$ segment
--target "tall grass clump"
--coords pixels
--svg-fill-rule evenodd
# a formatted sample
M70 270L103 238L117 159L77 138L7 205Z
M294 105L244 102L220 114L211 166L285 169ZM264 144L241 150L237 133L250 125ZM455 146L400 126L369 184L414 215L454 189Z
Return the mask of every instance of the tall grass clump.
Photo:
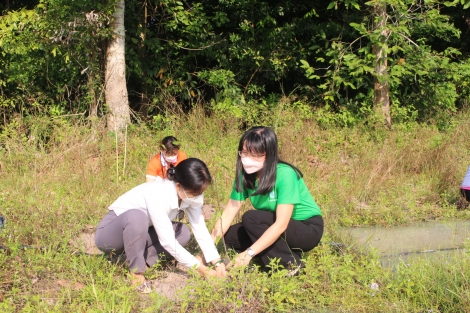
M469 113L463 112L453 120L450 127L443 131L433 125L413 124L396 125L391 132L366 124L350 128L326 127L317 124L313 116L301 107L282 102L271 110L271 114L257 113L250 123L238 117L228 118L196 106L189 114L168 114L163 123L133 124L117 137L98 121L92 126L88 120L69 117L18 118L5 126L0 134L0 214L8 219L0 234L0 246L9 248L0 252L0 312L63 311L139 312L149 311L188 312L197 310L203 312L418 312L433 310L437 312L470 311L468 292L469 262L467 254L438 265L428 262L405 264L395 269L383 268L375 255L346 248L339 252L327 243L335 240L335 229L340 226L397 225L420 220L451 218L468 218L468 211L457 210L458 189L467 166L470 147L465 135L470 132ZM111 262L104 256L87 255L71 245L71 241L84 231L94 227L106 212L108 206L121 194L144 181L147 163L158 150L158 142L167 135L176 135L188 156L200 158L207 164L214 180L205 194L206 202L214 206L216 213L207 223L210 229L221 212L229 197L233 183L238 140L244 131L254 124L274 127L279 139L281 158L299 167L310 190L321 207L325 218L325 235L320 246L305 256L306 269L299 277L286 278L282 269L266 273L259 271L232 271L232 277L224 281L202 279L194 276L180 293L178 302L172 302L159 295L141 296L132 289L126 279L127 268L124 264ZM376 283L380 289L370 289L371 283ZM241 210L251 209L247 201Z
M468 163L469 144L463 135L470 130L470 123L461 118L451 130L442 132L432 125L413 125L412 129L398 127L390 132L383 131L374 133L362 128L347 129L343 128L323 130L311 122L307 122L299 129L288 127L277 130L282 144L282 156L300 167L306 174L307 184L328 215L333 215L332 222L342 226L359 225L394 225L419 220L453 216L458 213L453 209L459 197L458 193L460 184Z
M469 278L470 272L470 259L466 253L456 253L451 255L446 255L442 258L429 260L425 259L418 259L411 263L402 263L398 265L396 269L388 279L382 280L384 289L383 291L386 297L396 303L400 303L403 312L433 311L438 312L468 312L470 308Z

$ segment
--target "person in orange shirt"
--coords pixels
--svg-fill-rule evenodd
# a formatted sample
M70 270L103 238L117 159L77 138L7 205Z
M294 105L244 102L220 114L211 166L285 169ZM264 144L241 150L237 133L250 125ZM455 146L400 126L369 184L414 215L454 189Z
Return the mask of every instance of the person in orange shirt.
M181 151L177 139L173 136L166 136L162 141L160 146L161 152L154 156L150 161L147 168L146 175L146 182L151 182L156 180L160 178L162 179L166 179L168 170L171 166L175 166L183 160L188 158L185 152Z

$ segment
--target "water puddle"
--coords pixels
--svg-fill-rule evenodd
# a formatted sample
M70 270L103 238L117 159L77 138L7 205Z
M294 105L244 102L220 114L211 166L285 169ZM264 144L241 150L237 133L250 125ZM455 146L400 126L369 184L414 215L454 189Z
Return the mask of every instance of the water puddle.
M435 259L444 258L448 258L449 254L456 254L464 252L464 244L470 240L470 221L462 220L452 220L450 221L432 221L416 223L404 226L355 228L340 229L339 231L341 238L348 238L352 243L352 248L361 248L372 249L379 253L382 265L389 267L394 265L401 261L408 262L415 258L430 258Z

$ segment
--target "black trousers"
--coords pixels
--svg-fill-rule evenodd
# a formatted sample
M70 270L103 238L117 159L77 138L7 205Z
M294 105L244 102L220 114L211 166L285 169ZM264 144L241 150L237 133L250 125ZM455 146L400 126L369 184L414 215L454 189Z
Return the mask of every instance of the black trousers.
M285 232L270 246L263 251L254 251L261 259L264 266L268 265L271 259L276 258L280 258L280 264L286 267L291 263L300 265L301 253L309 251L318 245L323 234L324 223L321 216L315 216L303 221L299 221L291 219ZM276 214L271 212L259 210L251 210L244 213L242 217L242 222L233 225L229 228L224 237L225 244L238 252L242 252L248 248L263 235L266 230L275 222Z
M460 189L460 192L463 197L469 202L470 202L470 190L462 189Z

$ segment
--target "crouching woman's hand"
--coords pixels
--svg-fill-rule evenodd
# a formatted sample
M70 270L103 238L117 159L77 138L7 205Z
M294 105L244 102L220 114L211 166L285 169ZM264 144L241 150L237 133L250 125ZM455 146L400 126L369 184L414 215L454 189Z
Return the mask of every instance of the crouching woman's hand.
M211 277L215 276L220 277L226 277L227 275L225 264L220 260L212 263L216 264L215 265L215 270L211 268L206 265L207 264L202 256L198 255L195 257L199 260L200 264L197 270L201 276L206 277Z
M224 260L220 260L214 263L216 275L218 277L225 277L227 276L226 267L223 261Z
M201 263L197 269L196 269L200 275L206 278L211 277L213 277L217 275L215 270L211 269L210 268L206 266Z

